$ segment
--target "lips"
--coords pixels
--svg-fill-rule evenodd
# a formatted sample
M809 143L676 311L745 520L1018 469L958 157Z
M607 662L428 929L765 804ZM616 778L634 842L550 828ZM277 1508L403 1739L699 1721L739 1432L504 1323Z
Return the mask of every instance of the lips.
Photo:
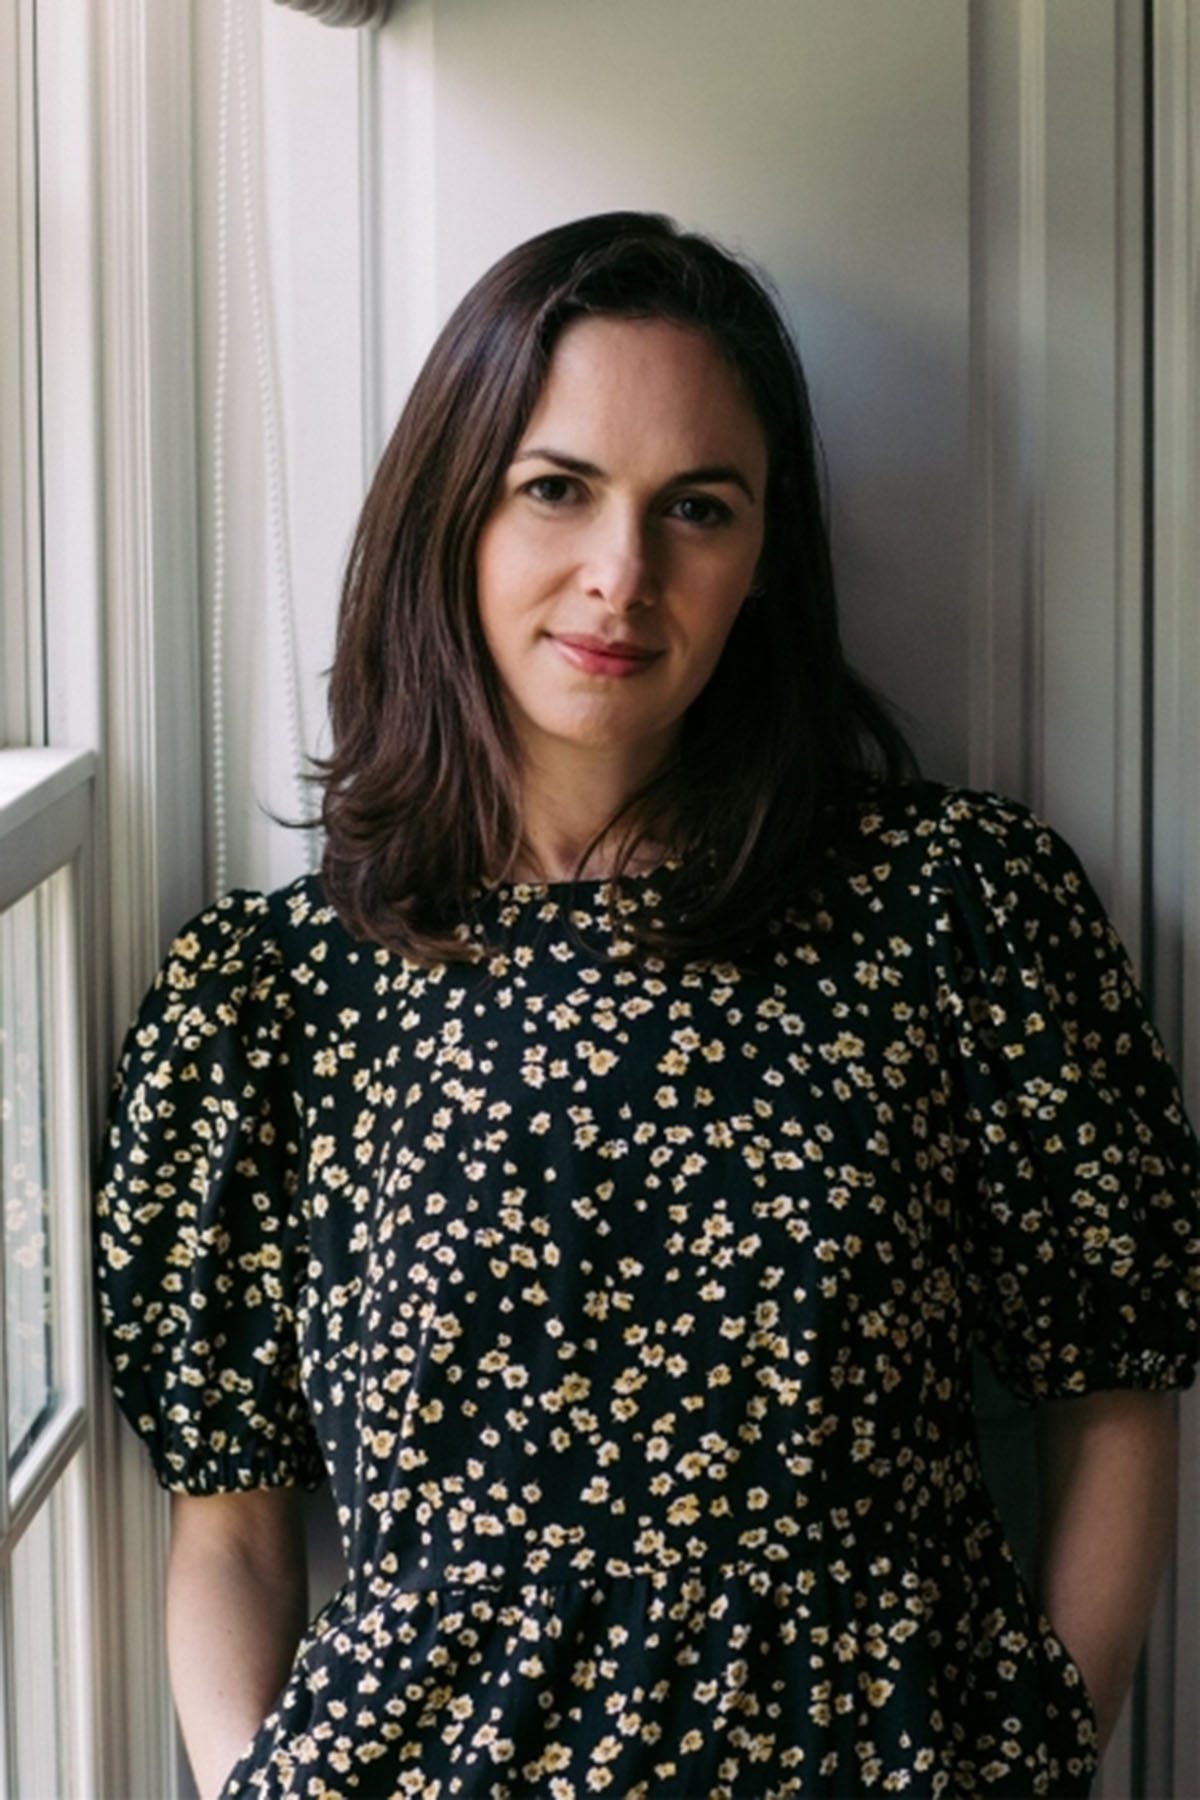
M585 675L600 679L627 680L649 669L662 652L646 651L636 647L634 654L629 654L609 640L549 637L561 658ZM598 642L604 647L600 651L589 646Z
M608 656L621 661L649 659L660 652L630 643L572 634L558 636L557 641L594 654Z

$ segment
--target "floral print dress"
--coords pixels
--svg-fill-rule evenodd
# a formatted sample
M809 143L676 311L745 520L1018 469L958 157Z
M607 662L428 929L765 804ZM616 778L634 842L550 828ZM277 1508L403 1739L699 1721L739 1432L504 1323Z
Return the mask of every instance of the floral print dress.
M1188 1388L1200 1357L1200 1208L1196 1141L1125 953L1070 846L1025 806L991 792L926 781L867 789L822 885L775 920L766 963L632 961L605 881L476 887L461 921L477 960L427 968L346 932L312 874L269 892L229 890L181 928L130 1026L113 1085L95 1181L94 1255L113 1391L168 1491L195 1494L330 1481L349 1578L309 1622L284 1685L220 1790L230 1796L615 1797L1086 1795L1097 1761L1096 1715L1078 1667L1027 1585L982 1477L972 1398L974 1349L1026 1404L1108 1388ZM659 908L679 862L629 877L623 907ZM569 910L591 953L563 930Z

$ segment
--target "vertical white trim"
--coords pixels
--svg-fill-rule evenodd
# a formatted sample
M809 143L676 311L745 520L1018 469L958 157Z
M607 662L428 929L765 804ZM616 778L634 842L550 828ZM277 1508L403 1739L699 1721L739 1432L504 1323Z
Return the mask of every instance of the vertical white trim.
M969 230L968 260L969 354L968 384L970 481L968 664L968 778L977 788L995 785L998 762L995 674L1000 654L997 640L1001 542L998 467L1003 420L998 383L1001 358L997 314L1003 299L993 290L1003 219L996 176L997 148L993 143L995 108L989 85L994 57L988 0L970 0L968 27Z
M191 153L191 0L101 0L95 11L102 322L105 760L108 784L102 837L108 871L107 956L95 994L107 1069L171 931L202 903L204 838L199 609L196 570L195 402ZM95 1465L101 1476L95 1542L104 1557L105 1606L120 1609L122 1637L106 1654L122 1658L108 1699L114 1706L104 1792L172 1797L178 1792L178 1744L168 1686L164 1612L170 1510L144 1454L106 1392L96 1414ZM94 1096L96 1126L107 1095L102 1087ZM93 1333L96 1367L104 1354Z
M43 445L44 562L49 744L104 749L104 588L101 517L102 497L101 330L97 134L97 20L93 0L57 0L39 12L38 81ZM96 1723L93 1767L100 1793L120 1791L108 1760L113 1721L123 1714L117 1621L126 1604L119 1568L111 1567L113 1533L105 1528L113 1420L92 1314L88 1314L85 1387L92 1417L87 1455L88 1528L91 1533L91 1560L80 1564L94 1580L88 1631L79 1639L95 1683ZM99 825L107 810L108 758L98 754L90 787L91 815L78 869L84 1024L80 1054L84 1117L93 1138L111 1066L110 1043L113 1031L106 839ZM125 1004L125 992L116 992L115 1009ZM85 1246L85 1267L90 1276L90 1243Z
M112 866L131 872L113 909L113 948L124 987L147 939L157 933L159 905L156 850L157 769L152 552L152 434L149 413L149 323L144 34L137 4L123 8L118 2L103 6L100 15L100 111L102 200L105 439L104 448L105 489L106 689L109 701L108 740L114 771L123 770L126 779L112 782L107 830L114 854Z
M64 1480L62 1522L70 1546L67 1595L69 1683L75 1700L63 1725L70 1768L84 1771L83 1792L100 1792L104 1748L98 1699L103 1685L93 1649L102 1628L111 1632L115 1621L102 1615L88 1515L96 1488L93 1418L101 1382L94 1355L96 1320L92 1280L90 1114L87 1073L88 1047L95 1029L87 1001L85 943L90 864L88 850L92 821L90 809L84 824L82 848L71 861L67 893L59 917L60 942L57 951L71 1021L55 1048L57 1090L65 1098L55 1144L58 1192L66 1201L59 1212L69 1214L58 1252L62 1269L76 1268L78 1285L64 1323L64 1361L84 1408L86 1437L82 1453L73 1457Z
M1196 1009L1200 972L1196 964L1196 861L1200 846L1195 824L1197 735L1195 699L1200 640L1195 613L1195 583L1200 543L1196 514L1199 473L1196 383L1200 373L1197 331L1199 232L1193 212L1200 202L1199 131L1191 110L1200 103L1200 35L1188 0L1159 0L1154 13L1154 126L1155 148L1154 384L1155 796L1154 828L1160 1016L1176 1044L1194 1098L1200 1067L1200 1025Z
M100 746L103 732L101 495L100 324L95 69L95 17L92 0L59 0L40 7L38 18L38 107L39 237L42 367L44 566L47 684L47 743Z
M32 1735L54 1732L61 1752L67 1791L87 1799L110 1791L96 1692L109 1693L120 1637L111 1627L99 1641L97 1547L88 1515L100 1510L104 1490L91 1458L91 1419L96 1391L89 1364L89 1328L92 1318L87 1087L88 1029L82 925L96 760L94 751L39 747L7 750L0 760L0 909L31 902L25 931L37 940L39 954L26 973L41 989L30 1014L45 1037L44 1089L36 1098L48 1122L49 1155L43 1178L48 1197L54 1414L44 1424L11 1483L0 1490L0 1580L4 1585L5 1644L16 1642L23 1656L40 1643L49 1655L47 1633L63 1635L63 1693L46 1697L46 1716L14 1722L5 1754L10 1774L18 1729L28 1752ZM47 1521L65 1560L64 1589L44 1619L14 1618L13 1560L23 1533L32 1532L23 1554L32 1555L35 1535ZM6 1656L3 1681L5 1705L11 1707L21 1673ZM0 1407L0 1468L7 1463L7 1414ZM3 1320L5 1286L0 1281L0 1364L7 1341Z
M104 333L106 620L110 840L114 888L113 947L117 960L119 1013L140 983L148 952L159 949L161 922L171 924L199 905L202 895L201 723L195 505L189 7L185 0L105 0L99 9Z
M35 64L37 17L33 0L0 0L0 227L6 245L0 279L0 469L5 529L0 535L0 744L42 744L45 740L42 610L41 423L38 278L37 107Z
M435 0L408 0L379 39L380 78L390 103L381 110L379 142L380 160L381 276L388 303L383 323L385 417L397 417L442 323L438 301L438 275L436 92L437 88Z
M25 438L25 583L23 612L25 627L23 742L37 744L46 742L45 640L44 627L42 479L43 436L42 431L41 380L43 360L40 336L37 78L36 73L38 9L34 0L19 0L20 111L19 116L22 161L21 240L17 272L22 285L22 410Z
M97 1629L90 1561L92 1550L89 1526L90 1464L87 1451L73 1458L64 1480L62 1519L66 1536L71 1546L64 1605L69 1625L69 1639L66 1650L71 1688L78 1699L63 1727L71 1768L83 1771L79 1800L103 1800L100 1783L101 1729L96 1699L98 1683L93 1650Z
M1114 436L1112 512L1112 707L1110 912L1140 971L1148 975L1152 967L1148 897L1152 873L1148 835L1153 772L1148 753L1150 727L1146 645L1152 596L1147 583L1147 543L1153 497L1146 491L1150 325L1146 303L1148 133L1144 7L1112 0L1115 82L1113 327L1114 331ZM1151 1794L1170 1751L1172 1686L1176 1652L1174 1620L1168 1615L1148 1627L1130 1695L1122 1711L1097 1789L1097 1800L1138 1791ZM1169 1574L1159 1591L1169 1599Z
M1148 762L1147 617L1151 601L1146 578L1148 520L1151 502L1145 488L1147 431L1148 321L1146 304L1147 178L1146 46L1143 7L1113 0L1116 102L1115 180L1116 191L1114 395L1115 431L1113 474L1114 665L1112 790L1113 805L1109 906L1117 928L1141 965L1147 927L1149 784L1153 774Z
M1137 961L1140 957L1144 841L1143 472L1144 416L1142 35L1138 10L1107 0L1086 9L1047 7L1045 0L973 0L970 21L971 201L970 441L971 457L970 777L975 784L1014 793L1044 812L1075 840Z
M970 19L971 214L970 421L971 474L970 779L1025 799L1049 816L1079 848L1135 961L1142 961L1146 872L1145 568L1144 57L1141 8L1107 0L1087 8L1056 8L1041 0L972 0ZM1153 1644L1107 1749L1094 1789L1097 1797L1130 1793L1136 1749L1169 1733L1155 1705L1169 1685L1171 1665Z
M1017 6L972 0L969 25L971 150L970 295L971 598L969 644L969 772L971 783L1041 800L1042 633L1045 483L1046 227L1046 85L1044 0L1018 0Z
M360 261L362 373L363 489L365 493L383 448L382 345L381 341L382 287L380 196L380 126L378 33L373 30L362 33L358 47L358 82Z
M1045 610L1047 294L1046 21L1044 0L1019 0L1019 153L1017 377L1018 483L1022 668L1024 674L1023 791L1033 805L1043 806L1045 782L1045 691L1044 616Z
M17 1759L17 1725L15 1655L15 1615L13 1569L11 1560L6 1559L0 1570L0 1644L3 1654L3 1688L2 1695L4 1730L2 1757L5 1800L19 1795Z

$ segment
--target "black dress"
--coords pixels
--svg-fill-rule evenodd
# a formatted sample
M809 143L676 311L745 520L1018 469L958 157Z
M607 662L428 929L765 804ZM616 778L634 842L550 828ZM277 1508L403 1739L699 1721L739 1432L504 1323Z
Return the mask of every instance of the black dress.
M776 920L774 961L637 965L582 952L560 928L568 883L474 889L460 930L500 948L477 962L426 969L347 933L310 874L269 893L235 888L184 925L130 1027L113 1088L96 1184L95 1265L114 1390L166 1489L194 1494L331 1480L350 1579L311 1620L286 1683L224 1783L224 1796L617 1796L1086 1795L1096 1763L1095 1712L1077 1667L1026 1583L983 1480L971 1400L974 1345L1024 1402L1109 1388L1188 1388L1200 1359L1200 1209L1196 1140L1122 948L1069 845L1023 806L992 793L925 782L869 792L821 891ZM598 880L575 889L576 922L594 947L613 939ZM679 863L633 876L627 906L658 907Z

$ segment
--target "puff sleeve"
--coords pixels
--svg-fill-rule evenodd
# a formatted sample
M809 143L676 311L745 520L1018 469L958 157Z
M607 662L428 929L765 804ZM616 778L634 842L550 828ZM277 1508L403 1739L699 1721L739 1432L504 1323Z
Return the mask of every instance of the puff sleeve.
M271 924L268 898L252 889L232 889L177 933L126 1034L113 1081L93 1179L93 1261L104 1345L118 1405L149 1449L157 1480L169 1492L204 1494L267 1486L318 1487L326 1473L300 1379L293 1294L304 1267L300 1171L302 1108L287 1047L293 1005L282 950Z
M963 1270L973 1339L1003 1383L1025 1404L1111 1388L1190 1388L1200 1359L1200 1154L1171 1065L1145 1007L1130 961L1076 854L1058 833L1024 805L990 792L949 788L940 807L934 859L933 975L936 1011L956 1093Z

